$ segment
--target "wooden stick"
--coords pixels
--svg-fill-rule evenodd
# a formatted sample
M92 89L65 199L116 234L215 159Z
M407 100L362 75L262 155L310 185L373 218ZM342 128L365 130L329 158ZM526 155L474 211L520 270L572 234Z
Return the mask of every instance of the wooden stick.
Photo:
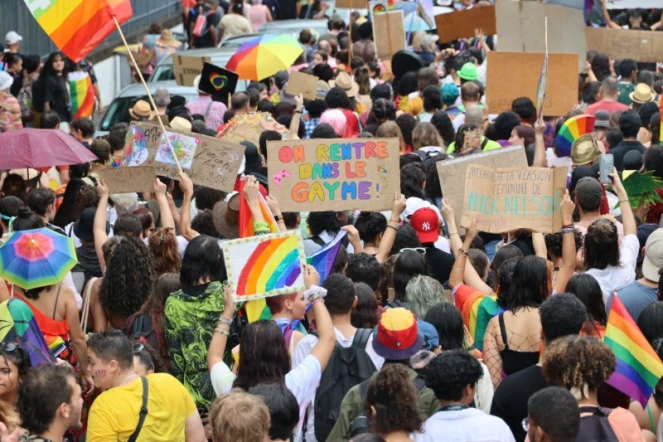
M112 16L117 29L126 48L129 56L147 94L153 108L156 112L157 107L136 61L127 42L120 25L115 16ZM158 121L169 148L172 156L177 166L179 173L183 173L182 169L176 155L170 140L166 133L166 129L161 119L157 114L157 121Z

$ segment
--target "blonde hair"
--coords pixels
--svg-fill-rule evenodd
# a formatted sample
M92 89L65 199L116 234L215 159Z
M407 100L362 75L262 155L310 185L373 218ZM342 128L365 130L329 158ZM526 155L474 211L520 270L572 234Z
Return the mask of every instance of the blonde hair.
M386 121L379 126L376 132L376 138L393 138L395 137L399 139L399 144L401 153L405 147L405 143L403 135L398 125L393 121Z
M445 144L434 125L430 123L420 123L414 128L412 136L414 151L422 147L431 146L445 147Z
M216 399L210 410L210 417L214 442L263 442L270 428L270 415L269 410L262 398L246 393L238 388L229 393Z

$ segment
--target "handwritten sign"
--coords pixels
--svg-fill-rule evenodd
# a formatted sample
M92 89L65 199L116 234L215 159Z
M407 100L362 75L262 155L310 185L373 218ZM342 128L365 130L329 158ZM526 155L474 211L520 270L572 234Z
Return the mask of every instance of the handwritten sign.
M491 114L497 114L510 110L512 102L518 97L527 97L536 103L537 95L537 88L545 54L503 52L489 52L488 61L490 67L487 71L486 92L486 103ZM577 105L578 91L577 54L552 54L548 55L548 76L545 102L543 109L543 116L559 116L567 114Z
M234 297L236 302L245 301L298 292L306 289L303 278L303 271L306 261L301 234L298 230L287 232L256 236L227 241L223 245L224 259L229 285L232 289Z
M511 168L495 169L470 163L466 171L465 197L461 225L467 229L475 218L477 222L477 230L492 233L501 233L521 229L526 229L546 233L554 233L561 229L560 203L566 186L567 168Z
M109 189L110 194L128 193L137 192L152 192L155 178L156 180L156 169L151 166L137 166L135 167L123 167L107 168L99 171L99 177L104 180Z
M121 165L130 167L143 166L153 166L156 170L156 175L179 179L176 163L169 148L165 136L169 138L181 167L189 176L193 183L227 192L232 192L242 159L244 150L243 146L219 139L198 134L169 130L164 135L159 126L148 123L132 124L127 136Z
M270 191L279 200L282 211L334 211L356 209L375 211L392 208L394 192L400 190L399 153L399 141L395 138L376 138L374 139L329 139L274 141L268 142L268 175Z
M495 5L494 6L476 7L471 9L461 10L435 16L435 20L437 27L437 33L441 42L449 42L461 38L469 38L475 36L474 30L478 28L482 29L487 37L496 33Z
M640 62L645 62L654 63L659 61L663 52L663 33L658 32L588 27L585 29L588 49L592 50L596 50L613 58L618 59L630 58Z
M173 73L177 84L181 86L192 86L195 78L202 73L205 62L210 63L211 61L210 57L199 57L179 55L172 55L173 67Z

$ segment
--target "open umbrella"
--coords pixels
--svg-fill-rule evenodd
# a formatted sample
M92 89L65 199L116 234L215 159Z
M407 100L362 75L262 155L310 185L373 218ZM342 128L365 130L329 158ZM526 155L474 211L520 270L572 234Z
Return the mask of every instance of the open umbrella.
M40 129L26 128L15 131L0 133L0 170L35 168L80 164L99 160L93 153L73 137L58 129Z
M235 54L231 57L226 66L227 69L237 73L240 79L259 81L273 75L280 70L288 69L293 63L303 52L303 48L295 38L289 35L285 34L274 35L270 34L266 34L249 41L241 45Z
M72 239L46 228L15 232L11 237L0 249L0 277L26 290L60 283L65 276L78 262L73 241Z

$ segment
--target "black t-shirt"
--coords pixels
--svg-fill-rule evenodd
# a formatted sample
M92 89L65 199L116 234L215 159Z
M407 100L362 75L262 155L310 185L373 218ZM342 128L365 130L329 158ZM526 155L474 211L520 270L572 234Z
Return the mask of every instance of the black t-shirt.
M624 166L623 161L625 155L632 150L636 150L643 154L643 156L646 151L646 147L638 141L622 141L613 148L610 149L609 153L613 155L614 161L614 167L620 172L624 170Z
M516 441L520 442L525 440L526 434L522 426L522 422L528 415L528 402L530 397L537 392L547 387L548 385L542 373L542 369L539 365L534 365L520 371L509 376L501 382L494 395L490 414L500 418L508 425L512 432Z
M432 242L424 245L426 248L426 258L431 274L431 276L438 280L441 284L445 284L448 281L455 259L453 255L436 248Z
M62 122L70 122L72 119L71 113L69 92L67 86L67 81L65 77L61 76L49 76L38 79L33 85L33 104L38 112L44 112L44 104L48 102L52 111L57 112Z

